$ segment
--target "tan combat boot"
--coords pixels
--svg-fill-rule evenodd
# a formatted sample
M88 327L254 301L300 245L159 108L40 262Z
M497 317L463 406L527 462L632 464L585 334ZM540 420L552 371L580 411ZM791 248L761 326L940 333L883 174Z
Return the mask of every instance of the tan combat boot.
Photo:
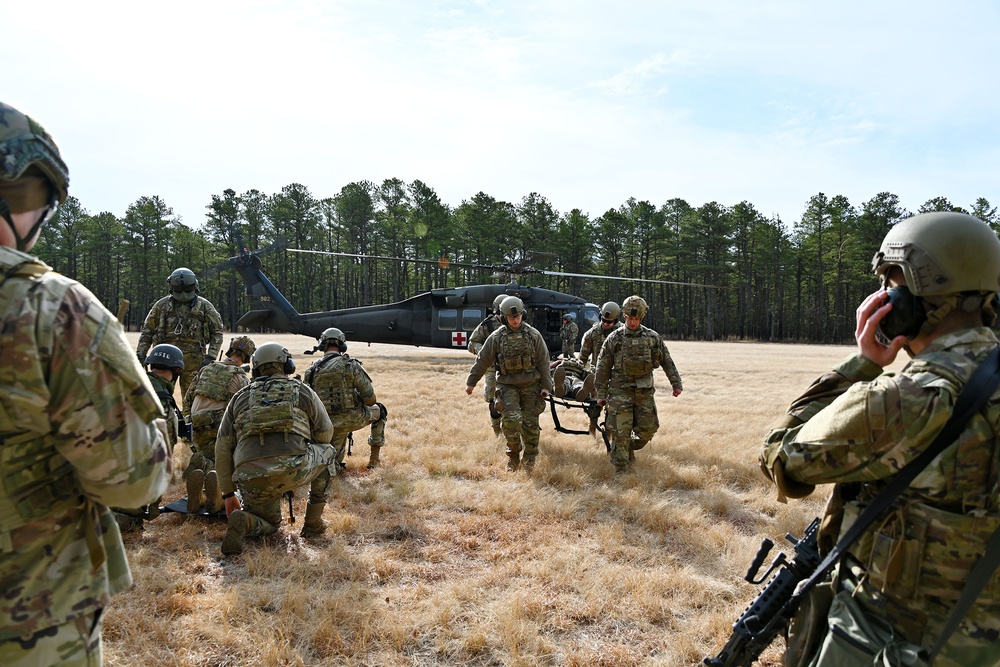
M524 470L527 474L531 474L535 465L535 456L525 456L522 462Z
M206 501L206 505L205 509L211 514L217 513L223 508L224 504L222 500L218 482L218 476L216 470L211 470L205 476L204 486Z
M561 365L554 371L553 382L554 386L553 389L555 396L561 398L565 396L565 385L566 369Z
M306 512L301 534L302 537L318 537L324 535L327 529L327 525L322 519L322 514L326 503L311 503L306 505Z
M194 469L189 472L186 482L187 494L187 512L190 514L197 514L202 510L204 503L204 496L202 491L205 481L205 472L201 469Z
M520 452L516 453L508 454L507 471L512 472L516 472L520 465Z
M244 537L250 532L252 519L248 513L242 510L235 510L229 515L228 522L228 528L221 545L221 550L223 555L232 555L241 554L244 550Z
M592 398L595 394L595 377L594 373L589 373L585 379L581 388L577 391L576 400L584 402Z
M369 461L367 465L367 469L373 469L378 467L380 463L380 452L381 446L377 445L371 445L370 448L371 449Z

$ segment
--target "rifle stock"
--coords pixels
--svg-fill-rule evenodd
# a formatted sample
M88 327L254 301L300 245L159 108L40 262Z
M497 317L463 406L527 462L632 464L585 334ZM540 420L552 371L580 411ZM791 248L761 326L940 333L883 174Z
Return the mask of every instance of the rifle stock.
M757 578L757 572L773 546L773 542L767 538L763 541L744 579L753 584L761 584L776 568L780 568L772 579L761 591L746 610L733 625L733 632L722 650L714 658L706 657L702 663L714 667L749 667L786 627L798 608L800 598L794 594L799 583L809 577L822 562L817 545L819 522L817 517L806 529L802 538L797 540L790 534L786 534L786 538L793 546L795 555L789 562L783 552L776 557L763 575Z

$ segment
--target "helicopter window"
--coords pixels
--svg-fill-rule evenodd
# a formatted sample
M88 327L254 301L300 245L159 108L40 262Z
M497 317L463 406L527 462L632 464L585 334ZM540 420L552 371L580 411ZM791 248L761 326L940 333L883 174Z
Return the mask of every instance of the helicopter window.
M600 316L599 309L591 306L587 306L582 309L581 312L585 326L579 327L583 330L591 327L600 320Z
M482 310L478 309L471 309L467 308L463 310L462 317L462 329L468 331L474 330L482 321L484 316Z
M441 309L438 313L438 329L453 331L457 329L458 319L458 311L455 309Z

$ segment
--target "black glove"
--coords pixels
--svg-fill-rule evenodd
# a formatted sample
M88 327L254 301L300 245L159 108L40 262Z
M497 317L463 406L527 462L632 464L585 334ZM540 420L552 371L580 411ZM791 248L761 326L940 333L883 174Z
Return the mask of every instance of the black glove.
M204 367L210 364L214 361L214 357L210 355L205 355L202 360L201 367Z
M388 413L386 408L383 403L377 402L375 405L379 408L380 412L380 420L386 420Z

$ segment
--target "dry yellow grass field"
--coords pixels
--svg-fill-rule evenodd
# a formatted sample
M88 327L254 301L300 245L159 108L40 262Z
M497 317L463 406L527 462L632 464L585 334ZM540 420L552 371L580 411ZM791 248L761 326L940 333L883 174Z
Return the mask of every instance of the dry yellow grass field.
M367 431L358 432L346 475L337 478L324 516L331 528L324 539L299 538L306 493L296 494L296 522L265 542L251 540L241 557L222 558L219 548L226 522L168 512L125 540L136 584L113 600L105 619L105 662L111 666L160 665L219 667L230 665L692 665L721 648L735 620L759 589L741 580L763 536L785 548L785 532L797 534L821 511L826 494L784 505L778 504L756 465L761 439L786 406L813 378L849 354L851 347L685 342L668 345L684 380L684 394L674 399L662 371L656 376L660 431L638 456L634 473L616 479L601 442L588 436L557 434L548 411L542 415L541 455L532 475L506 473L502 440L493 436L480 385L470 398L462 389L474 357L465 351L349 343L351 355L362 360L389 412L382 468L367 472ZM314 341L299 335L256 337L281 342L293 352L300 373L316 358L301 355ZM185 496L179 477L190 453L180 444L175 450L175 479L164 502ZM560 409L564 426L586 428L582 411ZM762 664L777 664L779 645L764 654Z

